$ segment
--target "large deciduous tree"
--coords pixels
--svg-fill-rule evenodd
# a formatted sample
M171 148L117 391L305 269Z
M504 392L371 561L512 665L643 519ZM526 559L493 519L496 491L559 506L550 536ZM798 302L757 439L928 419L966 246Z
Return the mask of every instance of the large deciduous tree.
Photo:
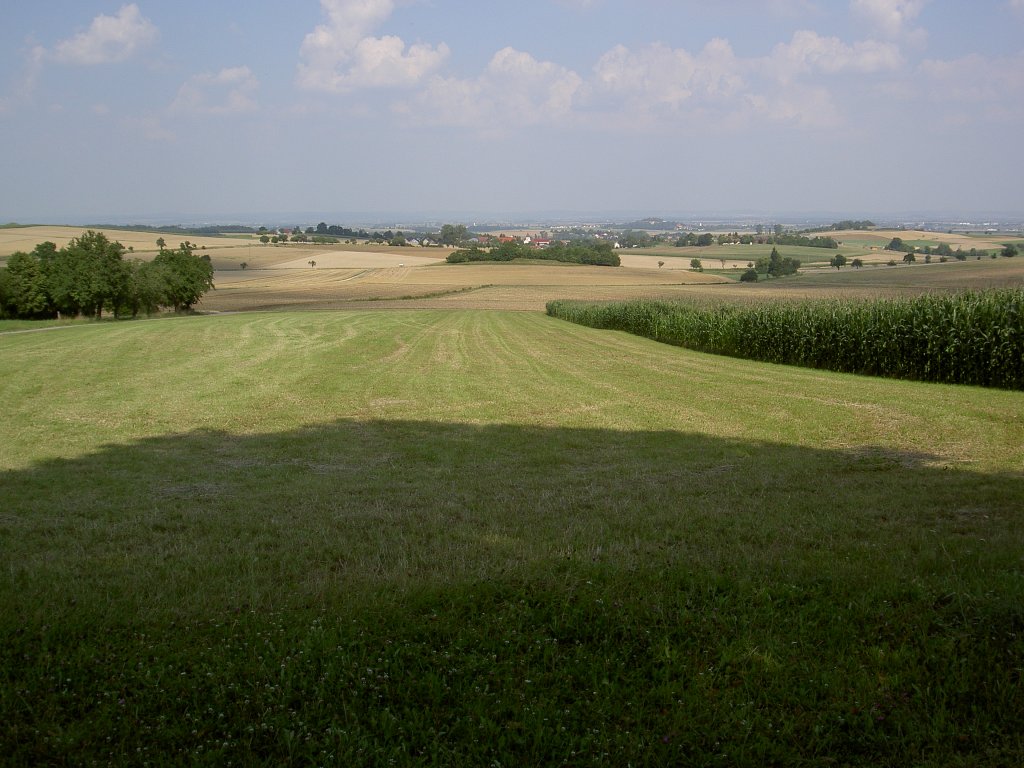
M42 263L35 255L19 252L14 254L8 259L4 282L6 295L4 301L8 312L19 317L45 317L51 310L51 304L46 287L46 281Z
M164 282L166 303L178 311L188 311L209 290L213 288L213 268L208 256L198 257L193 252L196 246L186 241L177 249L165 250L156 256L153 261L162 271Z

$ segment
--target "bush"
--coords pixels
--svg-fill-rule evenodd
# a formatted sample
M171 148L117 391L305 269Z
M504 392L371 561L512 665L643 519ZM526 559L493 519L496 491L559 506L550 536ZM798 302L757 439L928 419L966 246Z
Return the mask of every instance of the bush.
M751 268L748 269L741 275L740 280L742 282L757 282L759 278L756 269Z

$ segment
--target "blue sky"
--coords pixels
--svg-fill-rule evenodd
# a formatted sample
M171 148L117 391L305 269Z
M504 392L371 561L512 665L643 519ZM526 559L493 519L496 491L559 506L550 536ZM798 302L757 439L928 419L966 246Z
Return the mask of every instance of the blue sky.
M1024 0L630 0L525 0L491 3L468 0L309 0L298 2L45 0L9 8L0 32L0 139L3 143L0 221L75 222L177 217L201 220L316 213L341 221L375 217L627 212L673 215L717 212L832 213L853 216L926 212L1024 214Z

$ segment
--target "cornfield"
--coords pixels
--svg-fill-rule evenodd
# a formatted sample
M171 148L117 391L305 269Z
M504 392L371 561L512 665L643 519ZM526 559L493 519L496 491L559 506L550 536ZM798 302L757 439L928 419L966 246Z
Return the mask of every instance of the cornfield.
M559 301L547 304L548 315L595 328L620 330L699 351L762 361L870 375L1021 390L1024 386L1024 289L1011 289L864 302L832 300L795 303L767 303L752 307L725 305L711 308L681 303L645 301L599 304Z

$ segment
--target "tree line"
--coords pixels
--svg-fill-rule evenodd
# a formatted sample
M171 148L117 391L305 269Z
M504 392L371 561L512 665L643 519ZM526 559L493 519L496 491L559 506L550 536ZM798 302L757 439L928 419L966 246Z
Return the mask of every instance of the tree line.
M604 266L620 266L621 261L610 242L594 240L595 241L566 243L554 242L543 248L535 248L516 241L505 242L485 250L476 246L455 251L446 258L449 263L460 263L482 261L494 261L507 262L516 259L531 259Z
M797 234L785 234L779 233L770 235L758 234L740 234L736 232L716 235L709 233L698 234L691 232L678 238L674 243L675 247L707 247L715 245L743 244L741 245L766 244L825 248L830 249L838 249L840 243L830 236L822 236L808 237Z
M59 250L53 242L40 243L30 252L18 252L8 258L6 267L0 270L0 317L36 319L82 316L99 318L107 311L115 316L149 314L165 309L181 312L190 310L213 285L213 269L209 256L195 256L196 246L186 240L176 249L164 248L160 239L160 251L151 262L125 258L126 248L119 242L109 240L103 233L89 230Z

